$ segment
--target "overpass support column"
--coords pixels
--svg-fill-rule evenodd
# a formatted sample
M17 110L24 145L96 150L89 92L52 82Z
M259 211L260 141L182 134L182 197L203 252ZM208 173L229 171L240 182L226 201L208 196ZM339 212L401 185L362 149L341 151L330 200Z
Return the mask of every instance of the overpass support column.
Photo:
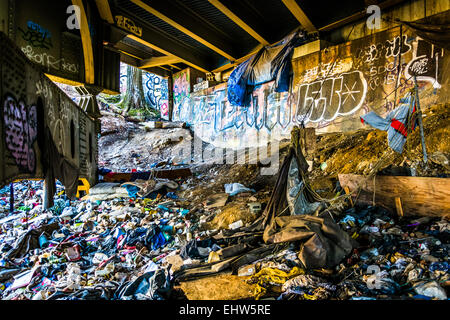
M171 72L169 77L168 78L168 105L169 111L168 109L169 117L169 121L173 121L173 113L174 105L173 86L173 73Z

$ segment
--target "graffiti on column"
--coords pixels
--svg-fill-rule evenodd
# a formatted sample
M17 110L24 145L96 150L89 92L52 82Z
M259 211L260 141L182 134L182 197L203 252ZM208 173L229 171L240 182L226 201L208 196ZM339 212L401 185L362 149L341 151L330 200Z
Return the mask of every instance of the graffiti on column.
M25 28L18 27L18 30L21 34L24 45L21 48L22 52L32 61L44 67L48 73L53 69L69 73L76 74L80 71L79 64L68 61L62 57L58 58L49 52L53 48L52 33L44 27L32 21L28 21Z
M127 83L128 79L127 74L127 64L120 62L120 90L121 94L125 94L127 90Z
M160 109L162 118L167 118L169 113L168 102L168 80L155 74L144 72L143 74L144 92L147 100L153 109Z
M28 107L26 105L22 100L17 101L12 95L7 95L4 101L3 110L5 137L6 148L9 150L17 166L20 168L21 172L32 173L36 170L36 156L32 146L37 136L37 113L36 106L32 105Z
M185 70L174 75L173 78L174 87L173 91L174 99L174 104L182 104L187 97L189 96L190 90L190 84L189 73Z
M28 20L26 31L19 27L18 30L21 32L23 40L33 47L47 49L53 48L52 39L52 35L49 31L38 24Z

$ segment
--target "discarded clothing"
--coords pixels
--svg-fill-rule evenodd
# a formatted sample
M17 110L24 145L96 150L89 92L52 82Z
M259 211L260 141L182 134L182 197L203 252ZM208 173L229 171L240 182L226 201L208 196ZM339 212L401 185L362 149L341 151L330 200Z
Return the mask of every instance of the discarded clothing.
M57 221L53 223L48 225L41 226L40 228L30 230L21 236L15 243L12 249L6 253L5 257L9 259L16 258L21 258L28 254L31 250L35 249L40 248L39 241L39 237L44 233L51 235L55 230L59 229L59 225Z
M257 300L267 292L267 287L270 285L276 285L281 286L288 280L294 277L305 273L305 270L295 267L288 272L283 271L275 268L264 268L254 275L252 277L249 281L249 283L256 283L255 293L254 291L255 299Z
M126 189L130 198L137 198L138 190L139 192L140 188L136 186L127 184L124 185L124 186Z
M400 100L402 104L392 111L384 118L381 117L374 112L371 112L361 117L362 123L367 123L373 127L387 132L389 145L393 150L401 154L408 135L409 124L411 124L411 130L414 130L416 125L415 121L411 120L416 111L415 104L415 98L409 94L408 96ZM410 110L411 102L414 107L412 111Z
M123 300L162 300L167 299L170 293L171 289L170 277L162 270L156 270L158 271L149 272L139 277L133 282L128 282L121 286L118 290L117 298Z
M307 289L311 290L317 287L322 287L328 290L335 291L337 287L320 278L316 276L310 275L300 275L285 282L282 287L282 290L285 291L301 288L302 289Z
M212 247L215 242L213 239L209 239L201 241L199 241L195 239L194 239L190 241L181 249L180 256L184 259L191 258L193 259L204 258L208 256L210 254L202 255L198 248L207 248Z
M129 193L130 197L135 198L138 196L141 197L146 197L153 192L158 191L166 187L167 188L174 189L178 188L178 184L176 182L167 180L157 180L153 179L145 181L140 179L133 182L127 182L121 185L126 188Z
M48 193L52 195L55 194L56 190L55 179L58 179L65 187L65 193L69 199L75 199L76 193L77 193L79 173L78 169L67 160L64 156L60 154L51 134L50 129L46 126L45 133L45 146L43 154L43 161L46 180L48 183Z
M305 215L303 216L288 216L278 217L274 219L274 224L264 232L264 240L268 243L277 243L297 241L302 240L303 242L298 256L300 260L306 268L324 268L333 267L352 251L352 245L349 236L338 225L328 218L322 218Z

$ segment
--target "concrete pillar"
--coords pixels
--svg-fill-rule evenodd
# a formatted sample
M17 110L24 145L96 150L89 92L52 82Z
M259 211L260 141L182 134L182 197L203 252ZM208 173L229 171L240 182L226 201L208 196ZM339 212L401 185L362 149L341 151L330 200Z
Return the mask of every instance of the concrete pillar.
M168 78L168 90L169 116L169 121L173 121L173 112L174 106L173 87L173 74L172 71L170 75Z
M51 182L49 177L46 177L44 181L44 187L43 206L44 210L48 209L54 206L54 195L49 191L49 187Z

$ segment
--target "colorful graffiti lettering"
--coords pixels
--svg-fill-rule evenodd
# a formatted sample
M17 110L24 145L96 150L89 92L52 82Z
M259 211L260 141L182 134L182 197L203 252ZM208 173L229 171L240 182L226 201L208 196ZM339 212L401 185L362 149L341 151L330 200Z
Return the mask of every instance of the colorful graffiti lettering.
M370 39L360 39L309 55L293 60L294 72L294 81L291 91L279 93L273 91L273 81L255 87L248 107L232 106L227 99L227 89L225 84L189 94L189 85L185 73L181 73L175 83L174 120L188 122L202 139L217 146L242 146L242 142L246 139L256 143L263 144L270 140L288 138L290 128L295 125L307 125L315 128L322 132L355 130L361 127L359 116L374 110L381 115L392 111L399 101L414 85L413 75L420 81L419 86L425 90L440 88L442 83L444 59L448 59L444 51L414 35L405 34L397 36L401 29L397 28L380 33ZM435 89L423 99L438 99Z
M38 48L49 49L53 46L51 37L51 33L46 29L42 27L38 24L31 21L27 21L27 27L26 31L19 27L18 29L22 34L22 39L32 46Z
M295 93L278 93L273 90L273 82L257 86L253 92L250 106L245 108L231 105L227 100L226 89L218 90L209 95L186 97L183 102L176 105L174 117L189 123L200 124L209 124L213 125L215 132L222 132L233 128L238 129L245 127L253 127L258 130L265 128L269 133L277 126L284 132L291 123L302 123L326 121L332 121L338 116L351 114L357 111L363 104L367 91L367 83L360 70L341 74L335 78L299 85Z
M167 120L169 120L169 108L168 103L164 103L160 106L161 116L161 117Z
M189 95L190 91L190 84L189 75L187 71L183 71L175 75L173 80L174 82L174 103L180 103Z
M202 95L187 97L181 103L176 105L174 112L174 119L195 124L211 125L215 132L222 132L232 129L239 129L253 127L259 130L264 127L270 132L277 125L284 129L291 123L292 119L290 119L291 102L294 99L289 99L289 92L278 93L273 90L274 81L256 87L252 95L250 106L245 108L231 105L228 101L225 89L216 90L208 95Z
M161 110L161 115L164 119L168 117L168 80L161 77L152 73L144 72L143 74L144 90L145 96L152 108Z
M37 136L37 111L36 106L33 105L29 107L21 100L17 101L13 96L7 95L4 101L3 113L5 129L5 139L6 145L21 172L26 172L30 173L35 171L36 167L36 157L32 146Z

